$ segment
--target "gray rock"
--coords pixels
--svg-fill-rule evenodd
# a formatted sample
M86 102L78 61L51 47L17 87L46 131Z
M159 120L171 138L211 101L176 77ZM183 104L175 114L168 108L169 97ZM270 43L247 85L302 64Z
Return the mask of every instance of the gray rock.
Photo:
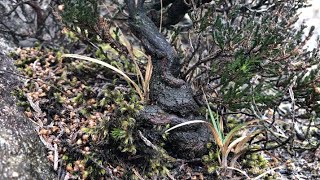
M59 25L60 21L55 18L53 14L53 8L57 2L50 0L19 1L7 0L9 1L0 0L0 36L8 40L13 42L21 47L34 47L35 42L29 37L34 37L40 40L47 41L52 41L52 39L59 39L61 34L61 26Z
M58 179L46 157L45 149L38 136L32 124L18 109L15 98L12 94L13 90L19 82L16 76L2 71L1 70L14 71L14 67L11 59L4 54L1 45L0 47L0 180L11 179L19 179L23 180L34 179Z
M36 44L38 40L35 38L28 38L24 40L20 40L18 45L20 46L18 47L34 47Z

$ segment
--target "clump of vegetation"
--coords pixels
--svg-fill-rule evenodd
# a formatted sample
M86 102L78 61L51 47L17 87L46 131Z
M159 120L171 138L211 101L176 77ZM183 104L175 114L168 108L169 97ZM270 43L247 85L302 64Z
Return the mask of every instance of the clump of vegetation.
M251 174L258 175L266 171L266 169L268 166L268 161L264 158L262 154L258 153L253 153L244 157L246 158L243 161L244 167L248 168L250 169L249 173Z
M212 150L209 151L209 154L203 157L204 161L209 164L208 168L208 172L212 173L218 166L216 162L219 162L219 167L223 169L226 172L228 168L233 168L234 164L239 156L243 153L243 150L247 148L246 146L247 142L251 140L254 135L261 133L257 130L251 132L245 131L240 132L243 134L238 137L235 136L240 134L238 132L244 129L249 129L249 125L260 121L254 120L238 125L232 129L230 131L228 134L224 134L224 128L223 124L222 119L220 119L219 115L215 115L212 111L208 102L206 98L207 103L208 113L209 114L210 122L209 124L207 121L199 120L195 120L184 123L179 124L173 127L172 127L165 131L167 133L177 128L195 123L204 123L210 127L212 134L216 144L217 144L218 148L216 148L216 153ZM233 158L230 161L229 155L233 151ZM210 142L207 148L212 148ZM228 163L229 160L231 163Z
M117 173L113 173L108 164L115 160L112 153L124 152L130 154L136 154L136 149L133 137L135 130L135 115L142 107L141 99L134 89L125 86L125 82L121 81L113 74L106 69L85 62L63 58L62 59L60 50L53 50L38 48L31 48L18 50L14 56L21 73L25 76L26 83L16 93L25 109L25 114L39 125L38 134L49 147L48 157L54 164L61 159L66 171L75 178L81 178L105 176L113 177L118 176L123 176L123 169L119 165ZM110 82L104 83L105 75L110 75L115 77ZM103 151L104 148L110 148L109 157L106 159L101 156L109 153ZM58 156L54 155L58 152Z

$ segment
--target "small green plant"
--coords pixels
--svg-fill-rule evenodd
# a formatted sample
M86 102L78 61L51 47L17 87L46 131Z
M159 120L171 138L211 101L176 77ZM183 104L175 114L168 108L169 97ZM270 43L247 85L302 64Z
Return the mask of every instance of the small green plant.
M261 153L253 153L245 156L245 158L242 163L243 163L246 168L248 168L250 173L253 174L260 174L264 172L268 166L268 164L269 162L265 159Z
M167 133L179 127L180 127L191 124L198 123L202 123L206 124L210 128L216 143L218 145L219 149L218 158L220 165L222 169L226 169L229 167L228 164L228 157L231 151L233 151L234 155L234 157L232 161L236 161L236 160L245 148L245 144L255 135L260 132L258 131L252 131L254 132L245 131L248 133L242 133L243 135L235 139L235 135L241 130L242 130L249 127L248 126L254 123L256 123L260 120L254 120L235 126L230 132L225 135L224 132L223 122L222 121L219 117L219 115L214 115L213 111L212 111L208 102L206 98L207 104L207 108L211 122L209 122L202 120L194 120L183 123L177 125L172 127L165 131L165 133Z

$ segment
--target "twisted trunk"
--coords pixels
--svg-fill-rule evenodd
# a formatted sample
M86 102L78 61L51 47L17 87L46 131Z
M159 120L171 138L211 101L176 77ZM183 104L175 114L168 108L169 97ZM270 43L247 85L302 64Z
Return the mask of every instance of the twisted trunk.
M151 103L156 105L145 106L144 110L141 111L138 118L145 135L154 142L158 142L159 134L150 128L156 125L170 124L170 126L196 119L203 119L203 117L199 117L197 112L199 107L193 97L193 93L190 85L178 77L181 67L176 53L174 49L166 39L159 31L152 20L147 15L143 7L143 0L139 0L137 5L134 0L126 0L127 5L130 18L130 27L132 31L141 41L146 51L152 58L153 68L154 66L150 87L150 95ZM206 145L209 141L209 131L205 125L198 125L186 126L183 128L176 130L170 134L166 143L167 150L180 157L189 158L198 157L206 153Z

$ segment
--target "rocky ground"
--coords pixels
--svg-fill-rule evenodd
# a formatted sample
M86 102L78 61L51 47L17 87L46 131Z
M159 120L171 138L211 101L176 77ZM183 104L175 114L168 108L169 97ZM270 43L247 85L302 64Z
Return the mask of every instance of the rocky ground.
M0 107L0 173L1 179L54 179L56 176L46 156L47 151L43 145L39 140L39 138L34 128L33 123L26 118L17 104L17 100L13 93L15 89L21 82L15 67L11 58L8 57L6 53L14 50L4 45L5 41L0 38Z

